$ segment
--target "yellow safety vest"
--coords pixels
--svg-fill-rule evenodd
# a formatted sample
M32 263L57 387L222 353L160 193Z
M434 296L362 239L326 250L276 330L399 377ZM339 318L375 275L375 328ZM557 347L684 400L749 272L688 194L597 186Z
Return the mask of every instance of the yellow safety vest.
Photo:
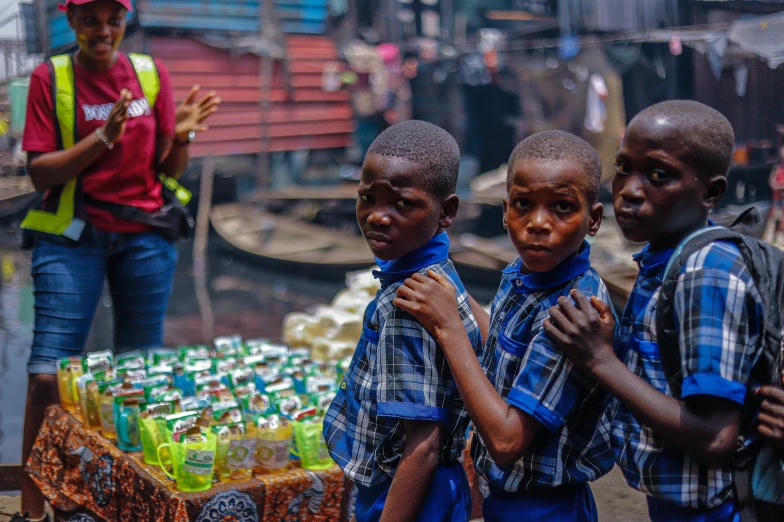
M85 227L85 219L76 215L76 201L79 190L79 182L78 177L65 183L59 190L57 199L55 212L40 210L31 210L20 225L23 229L36 233L41 233L64 237L73 241L78 241ZM50 58L50 75L52 86L53 104L58 125L58 134L61 150L74 147L76 139L76 113L75 84L73 66L70 55L58 55ZM142 90L151 108L155 105L160 89L160 81L155 63L152 57L131 52L128 56L134 68ZM191 200L191 193L179 184L176 179L160 174L160 178L165 187L173 191L180 202L185 205Z

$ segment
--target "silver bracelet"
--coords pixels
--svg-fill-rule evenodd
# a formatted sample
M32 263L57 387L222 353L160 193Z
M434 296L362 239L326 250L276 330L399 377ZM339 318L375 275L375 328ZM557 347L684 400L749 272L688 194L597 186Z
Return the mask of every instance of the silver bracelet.
M111 142L100 127L95 130L96 138L108 148L106 149L112 150L114 147L114 143Z

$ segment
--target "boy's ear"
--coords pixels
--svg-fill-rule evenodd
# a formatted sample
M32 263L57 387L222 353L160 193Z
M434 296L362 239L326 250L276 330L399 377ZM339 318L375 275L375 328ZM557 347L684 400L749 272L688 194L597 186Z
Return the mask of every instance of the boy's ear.
M503 227L504 229L508 229L507 217L508 199L504 197L503 202Z
M711 210L723 197L728 186L727 177L723 175L714 175L707 183L703 203L706 209Z
M591 207L590 211L589 222L589 226L587 234L592 237L596 235L600 228L602 222L603 214L603 203L597 202Z
M442 205L442 210L439 222L439 226L444 229L448 228L454 223L459 207L459 198L456 194L452 194L445 199Z

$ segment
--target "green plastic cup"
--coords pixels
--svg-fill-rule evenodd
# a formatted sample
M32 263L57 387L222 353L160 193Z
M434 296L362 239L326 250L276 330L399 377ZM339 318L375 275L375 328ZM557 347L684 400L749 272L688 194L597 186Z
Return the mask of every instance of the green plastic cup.
M158 454L157 448L164 443L165 426L162 418L140 417L139 418L139 426L144 462L150 465L160 465ZM170 459L164 463L171 465Z
M296 444L296 449L292 447L292 453L296 456L300 458L302 468L309 470L322 470L327 469L333 466L333 461L329 455L323 435L323 419L316 422L294 421L294 428Z
M215 461L217 439L215 434L205 431L206 440L198 442L168 442L161 444L157 447L157 455L160 467L165 474L176 481L178 489L183 492L199 492L208 490L212 487L212 483ZM162 463L167 461L161 455L162 448L169 448L173 473Z

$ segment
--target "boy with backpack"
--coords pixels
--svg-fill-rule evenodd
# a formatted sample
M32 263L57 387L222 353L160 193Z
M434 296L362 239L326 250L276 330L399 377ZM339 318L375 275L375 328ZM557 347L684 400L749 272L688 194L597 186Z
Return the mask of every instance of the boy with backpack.
M648 244L635 258L641 268L622 318L614 350L614 323L609 305L574 292L551 309L545 328L572 362L616 398L610 412L612 419L611 439L615 458L630 486L646 494L652 521L721 521L757 520L752 492L752 471L771 462L756 456L771 445L760 442L754 424L759 402L753 391L760 385L781 386L781 313L778 307L784 292L784 258L778 249L714 225L708 219L708 213L724 194L734 142L732 126L720 113L704 105L689 101L668 101L647 108L631 121L617 157L617 170L612 185L616 221L627 239ZM737 227L748 225L759 215L748 211L736 222Z

